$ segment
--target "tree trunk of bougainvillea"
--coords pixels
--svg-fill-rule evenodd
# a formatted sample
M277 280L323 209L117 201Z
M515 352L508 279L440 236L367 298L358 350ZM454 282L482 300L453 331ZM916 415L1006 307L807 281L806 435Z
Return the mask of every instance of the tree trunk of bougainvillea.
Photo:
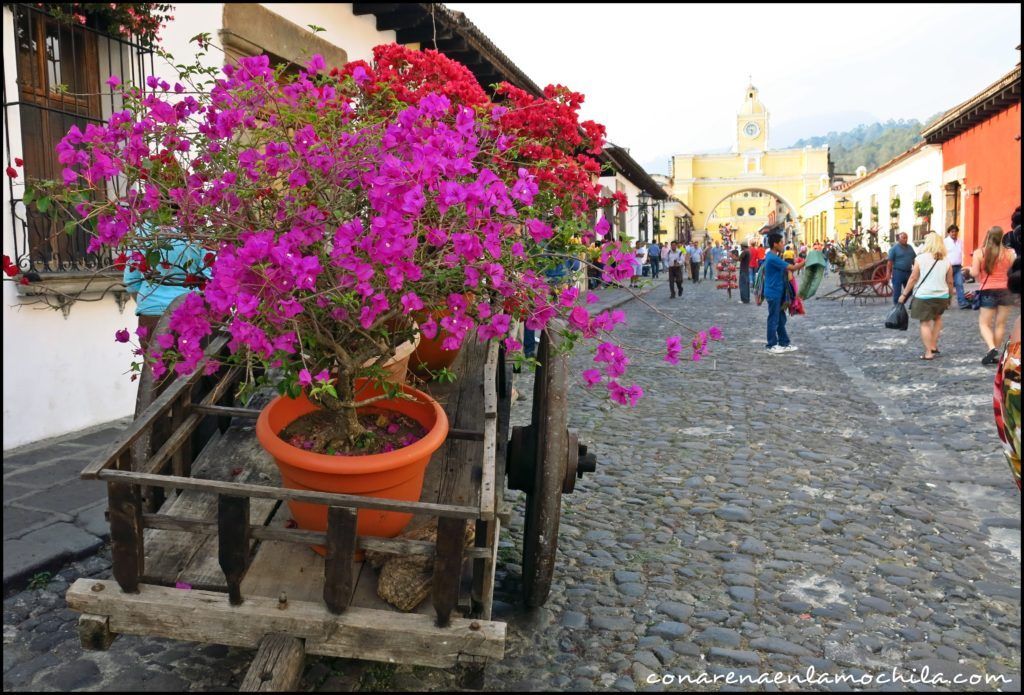
M354 445L365 438L368 432L359 422L356 408L346 406L341 404L354 402L355 396L353 386L350 380L343 377L335 382L339 398L336 399L324 393L321 400L322 406L336 415L339 428L337 437L349 444Z

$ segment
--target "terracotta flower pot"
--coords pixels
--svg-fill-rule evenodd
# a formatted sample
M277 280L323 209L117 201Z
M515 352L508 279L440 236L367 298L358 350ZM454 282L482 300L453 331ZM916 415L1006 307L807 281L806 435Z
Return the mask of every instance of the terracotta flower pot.
M414 374L422 379L428 380L432 377L431 373L451 366L457 358L461 348L456 350L443 350L442 345L444 340L451 335L439 327L435 337L431 339L419 334L418 339L418 345L409 360L409 367ZM451 312L447 310L440 310L429 315L438 323ZM423 313L418 315L414 315L418 323L422 324L427 318L427 314Z
M414 502L419 500L426 468L432 455L445 441L449 428L448 419L442 407L426 394L407 385L402 390L416 400L386 400L376 402L360 412L394 412L411 417L428 431L424 437L410 446L386 453L358 456L337 456L313 453L291 445L280 438L278 433L296 419L319 408L304 395L296 399L278 397L266 406L257 420L256 435L262 446L273 457L281 472L283 486L288 489L343 493ZM412 518L411 514L373 510L359 510L357 520L357 534L365 536L393 537L399 534ZM325 532L327 524L327 509L325 505L288 501L291 513L300 528ZM371 382L361 380L356 384L360 400L381 394ZM323 546L313 546L314 551L325 554Z
M381 366L387 374L386 380L393 383L402 384L407 383L407 375L410 362L410 358L418 348L421 342L421 337L418 333L412 341L407 341L396 348L396 354ZM362 365L367 368L372 365L375 360L370 359Z

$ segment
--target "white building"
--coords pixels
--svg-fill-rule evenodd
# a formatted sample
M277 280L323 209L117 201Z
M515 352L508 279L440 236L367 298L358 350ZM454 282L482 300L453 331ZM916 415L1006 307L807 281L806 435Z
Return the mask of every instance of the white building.
M884 247L894 241L896 232L908 232L912 241L918 241L929 231L945 231L935 228L945 217L942 177L943 166L940 146L920 143L870 172L866 172L844 185L835 195L848 197L854 207L854 225L866 229L877 226L879 243ZM915 214L915 202L930 200L933 210L928 221Z
M625 212L617 212L611 205L600 211L599 216L609 220L614 239L653 241L656 221L660 224L659 203L668 199L668 194L631 156L628 149L609 143L604 149L603 162L605 166L599 181L603 188L605 197L619 191L625 194L629 207Z

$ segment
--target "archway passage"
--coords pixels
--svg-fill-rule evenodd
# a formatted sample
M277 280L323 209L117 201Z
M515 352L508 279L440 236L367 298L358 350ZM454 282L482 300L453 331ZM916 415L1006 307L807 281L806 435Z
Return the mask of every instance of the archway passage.
M792 225L796 229L798 213L796 208L775 192L764 188L748 187L735 190L722 197L707 216L705 228L711 237L720 241L722 237L720 227L727 226L734 231L733 238L739 241L747 240L754 237L763 227L784 224Z

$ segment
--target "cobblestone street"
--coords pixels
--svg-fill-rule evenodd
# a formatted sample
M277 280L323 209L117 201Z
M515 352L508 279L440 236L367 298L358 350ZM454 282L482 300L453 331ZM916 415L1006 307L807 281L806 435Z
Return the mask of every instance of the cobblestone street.
M547 606L527 613L518 603L523 499L519 502L502 549L494 618L509 622L506 658L487 667L486 690L679 689L679 685L647 686L651 674L800 673L806 670L861 675L929 667L931 673L1006 675L1003 685L937 686L941 690L1016 691L1020 685L1020 504L992 421L992 369L979 364L984 352L974 311L949 311L937 360L921 363L916 321L905 334L882 327L888 302L860 306L810 300L806 317L790 318L789 332L799 352L768 356L763 350L766 308L743 304L707 282L686 285L684 299L672 299L662 283L643 300L696 328L720 325L726 336L703 361L674 367L655 359L635 357L626 378L643 386L646 396L633 410L612 405L575 383L570 389L570 421L598 457L598 472L583 478L563 500L559 557ZM82 652L75 629L77 614L65 607L62 594L77 576L110 576L108 549L4 599L4 690L236 690L252 656L251 651L123 636L106 652ZM459 673L311 657L302 682L307 691L458 689ZM621 339L663 351L665 336L679 331L641 302L626 304L629 323ZM514 404L514 425L529 421L529 401ZM573 359L575 374L591 359L581 350ZM524 375L516 387L529 395L533 376Z

